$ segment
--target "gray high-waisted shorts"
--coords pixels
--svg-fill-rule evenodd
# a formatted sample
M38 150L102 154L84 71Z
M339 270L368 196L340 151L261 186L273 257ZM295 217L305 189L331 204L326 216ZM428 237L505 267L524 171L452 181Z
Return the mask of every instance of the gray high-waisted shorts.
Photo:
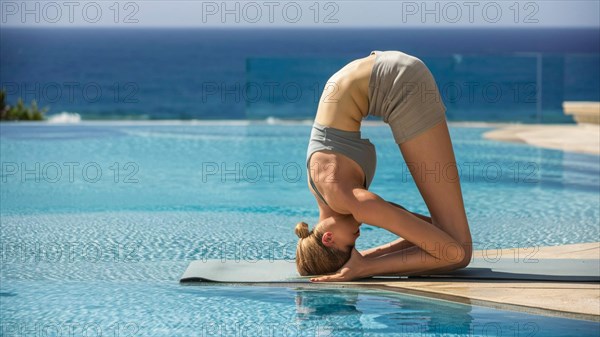
M310 159L313 153L322 150L329 150L339 153L348 157L357 163L363 170L365 177L364 185L367 190L374 177L376 166L376 153L374 145L367 139L362 139L360 131L350 131L324 126L314 121L311 133L306 158L309 181L313 189L323 202L327 204L323 197L316 187L311 175ZM319 178L326 179L326 177L320 177Z
M368 115L381 117L385 123L390 125L396 143L400 144L416 136L444 120L446 108L442 100L436 83L431 73L425 64L416 57L397 51L372 51L376 56L369 84L369 102Z

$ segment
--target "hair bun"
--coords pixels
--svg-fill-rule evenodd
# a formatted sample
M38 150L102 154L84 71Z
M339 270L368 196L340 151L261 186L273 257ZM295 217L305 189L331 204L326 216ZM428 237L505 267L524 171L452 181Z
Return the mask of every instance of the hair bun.
M305 238L309 236L310 234L309 227L308 229L308 224L304 222L300 222L296 225L295 229L295 233L300 239Z

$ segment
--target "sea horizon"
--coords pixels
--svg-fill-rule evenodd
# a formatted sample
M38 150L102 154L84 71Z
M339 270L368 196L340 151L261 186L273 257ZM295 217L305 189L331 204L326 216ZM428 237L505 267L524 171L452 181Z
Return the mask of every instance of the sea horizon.
M495 28L472 30L461 28L288 28L273 30L260 28L136 27L124 28L4 27L0 33L3 48L0 52L0 87L6 88L8 105L14 105L19 97L28 103L35 99L39 106L49 108L48 116L74 112L83 120L172 119L176 120L267 119L310 119L315 114L320 93L330 75L353 59L367 56L372 50L400 50L420 58L427 64L435 78L447 108L448 121L545 123L573 123L572 118L562 113L562 101L600 101L600 44L591 42L600 40L600 31L592 28Z

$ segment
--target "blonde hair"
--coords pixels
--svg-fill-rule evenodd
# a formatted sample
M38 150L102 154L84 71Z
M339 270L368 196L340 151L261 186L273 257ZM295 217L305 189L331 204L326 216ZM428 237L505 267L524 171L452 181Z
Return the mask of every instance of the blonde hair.
M344 265L349 259L351 255L351 251L345 252L332 247L328 247L323 244L322 239L324 233L316 228L309 231L308 225L304 222L299 222L295 228L295 232L299 239L296 251L296 264L297 270L301 276L314 275L319 275L331 273L336 271Z

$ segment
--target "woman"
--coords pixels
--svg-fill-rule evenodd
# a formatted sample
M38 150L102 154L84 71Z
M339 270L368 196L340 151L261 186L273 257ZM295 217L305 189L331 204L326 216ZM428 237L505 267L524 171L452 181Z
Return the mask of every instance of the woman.
M318 224L310 232L305 222L298 223L295 230L299 237L296 258L298 272L302 275L334 274L311 278L311 281L346 281L376 275L407 275L441 273L467 267L472 255L472 240L465 212L454 154L445 118L445 108L434 80L429 70L419 59L398 51L372 51L369 56L350 62L331 77L324 89L313 126L307 153L307 163L309 188L317 200L320 213ZM410 212L400 206L386 201L368 190L374 175L376 164L375 149L368 139L362 139L360 133L361 120L369 115L381 117L391 128L394 138L432 217ZM362 223L383 228L399 236L398 240L359 253L354 247Z

